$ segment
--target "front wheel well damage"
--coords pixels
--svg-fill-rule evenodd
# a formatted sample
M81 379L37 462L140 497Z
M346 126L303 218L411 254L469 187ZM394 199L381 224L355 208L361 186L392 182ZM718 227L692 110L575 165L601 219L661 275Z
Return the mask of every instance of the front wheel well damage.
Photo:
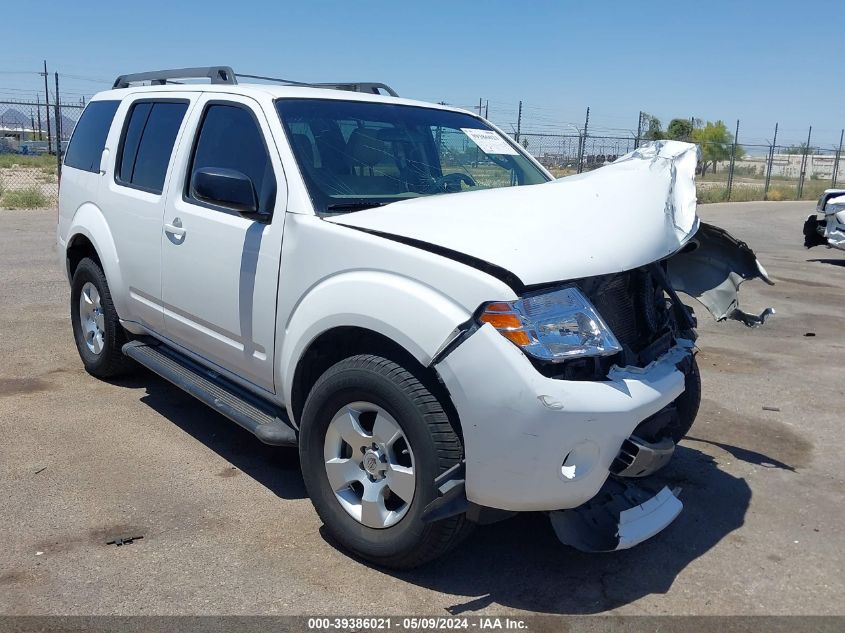
M458 415L448 391L433 368L424 366L406 349L391 339L374 331L358 327L347 326L334 328L322 333L310 343L298 361L294 374L291 392L291 408L295 422L299 421L307 398L313 386L322 374L335 364L347 358L360 354L372 354L384 357L397 363L416 377L440 402L447 414L451 424L458 436L462 437Z

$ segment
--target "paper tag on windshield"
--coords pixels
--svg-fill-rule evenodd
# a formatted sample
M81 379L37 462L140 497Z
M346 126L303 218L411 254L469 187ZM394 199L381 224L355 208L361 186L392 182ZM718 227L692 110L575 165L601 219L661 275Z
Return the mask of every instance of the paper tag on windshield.
M518 151L515 149L495 132L491 130L487 130L470 128L460 128L485 154L512 155L518 155Z

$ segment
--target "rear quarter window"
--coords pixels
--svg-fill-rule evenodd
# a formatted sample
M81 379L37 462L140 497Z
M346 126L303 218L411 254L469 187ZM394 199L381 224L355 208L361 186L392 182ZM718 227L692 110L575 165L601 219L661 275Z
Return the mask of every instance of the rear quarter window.
M74 130L64 161L64 165L70 167L90 172L99 172L101 155L105 145L106 139L120 101L92 101L84 110Z
M165 177L178 133L188 106L187 101L144 101L134 103L129 113L121 146L118 153L118 165L116 181L121 184L157 194L162 193Z

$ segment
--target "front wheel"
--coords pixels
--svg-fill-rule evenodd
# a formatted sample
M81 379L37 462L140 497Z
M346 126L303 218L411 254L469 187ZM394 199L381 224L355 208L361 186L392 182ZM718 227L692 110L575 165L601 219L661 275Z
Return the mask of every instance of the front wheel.
M391 360L374 355L360 355L339 362L326 371L311 390L303 410L299 446L304 481L314 507L333 538L364 559L385 567L412 568L440 556L457 543L466 531L467 520L462 515L433 523L422 523L422 510L438 496L433 479L462 459L462 445L439 401L413 374Z

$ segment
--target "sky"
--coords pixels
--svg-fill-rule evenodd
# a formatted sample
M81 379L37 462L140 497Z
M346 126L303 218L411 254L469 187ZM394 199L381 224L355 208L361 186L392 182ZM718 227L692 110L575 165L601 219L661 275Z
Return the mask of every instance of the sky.
M240 72L309 81L384 81L403 96L469 107L489 101L489 118L509 132L516 125L518 102L523 101L522 131L575 133L590 106L590 133L629 136L635 133L640 109L668 122L675 117L724 120L732 131L739 118L741 144L767 143L779 122L778 144L806 142L808 125L813 125L813 145L836 146L845 121L845 56L832 33L845 24L845 1L664 1L496 2L371 0L290 2L284 0L97 2L4 2L0 43L0 99L31 98L44 84L38 73L45 58L50 72L59 71L62 94L73 101L108 88L118 74L189 66L228 65Z

